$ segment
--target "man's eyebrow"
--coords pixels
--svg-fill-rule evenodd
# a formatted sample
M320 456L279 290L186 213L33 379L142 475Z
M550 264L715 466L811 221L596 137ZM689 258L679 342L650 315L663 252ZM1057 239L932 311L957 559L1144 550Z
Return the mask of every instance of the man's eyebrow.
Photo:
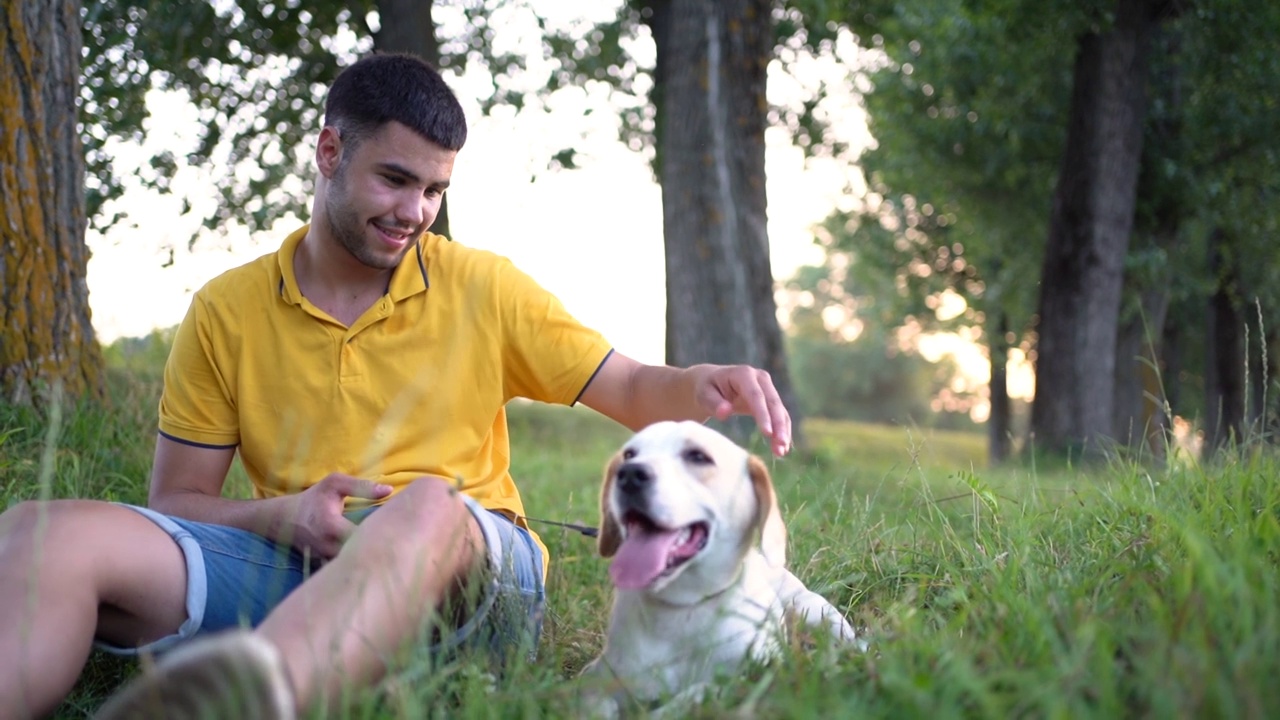
M414 172L407 168L395 162L383 162L378 164L380 169L402 176L416 184L423 184L422 178ZM431 187L443 190L449 187L451 181L446 179L431 184Z

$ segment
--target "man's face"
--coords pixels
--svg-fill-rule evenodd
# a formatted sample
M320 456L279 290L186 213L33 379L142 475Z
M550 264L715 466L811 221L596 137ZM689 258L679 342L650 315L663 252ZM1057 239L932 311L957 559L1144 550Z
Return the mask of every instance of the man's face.
M357 145L344 147L341 158L325 186L325 212L333 237L360 263L375 269L391 269L397 266L416 238L433 223L439 211L444 189L448 186L456 153L439 146L399 123L391 122Z

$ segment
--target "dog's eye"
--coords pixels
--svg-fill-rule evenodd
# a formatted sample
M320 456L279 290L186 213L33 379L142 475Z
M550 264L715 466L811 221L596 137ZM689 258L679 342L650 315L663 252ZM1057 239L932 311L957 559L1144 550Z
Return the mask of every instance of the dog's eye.
M711 457L701 450L696 448L691 448L684 451L683 456L684 460L689 463L699 465L713 465L714 463Z
M622 460L627 461L633 459L636 455L636 450L629 448L625 448L622 454Z

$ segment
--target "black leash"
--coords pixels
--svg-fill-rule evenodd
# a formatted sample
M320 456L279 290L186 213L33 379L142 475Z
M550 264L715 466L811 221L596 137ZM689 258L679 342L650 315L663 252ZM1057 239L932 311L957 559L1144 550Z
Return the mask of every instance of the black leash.
M585 536L594 538L598 536L598 528L569 523L548 520L544 520L523 516L526 521L536 522L573 530L580 533Z

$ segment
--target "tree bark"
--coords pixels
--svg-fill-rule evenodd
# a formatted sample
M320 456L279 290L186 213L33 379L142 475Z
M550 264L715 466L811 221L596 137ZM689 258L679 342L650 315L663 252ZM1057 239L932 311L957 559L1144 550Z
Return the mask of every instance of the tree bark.
M103 395L103 358L91 322L86 275L89 253L85 241L86 227L83 158L77 124L77 101L81 46L80 3L72 0L43 0L39 2L6 3L6 11L0 15L0 159L0 199L4 221L0 226L0 386L0 401L21 404L42 403L47 392L59 386L67 398Z
M1184 163L1182 39L1177 27L1162 27L1154 35L1149 87L1155 111L1149 115L1137 193L1145 209L1141 223L1133 234L1139 245L1135 253L1141 260L1125 278L1125 286L1136 300L1136 309L1122 314L1116 352L1115 437L1142 459L1163 466L1172 437L1166 388L1178 379L1170 374L1163 344L1169 309L1173 269L1168 258L1175 257L1188 202L1184 185L1170 178L1165 168L1168 162Z
M1004 311L995 311L997 318L989 335L990 373L989 387L991 409L987 424L988 434L988 463L992 465L1001 464L1010 457L1012 446L1012 412L1011 401L1008 390L1008 378L1007 371L1009 344L1006 338L1008 331L1008 317Z
M1082 36L1078 46L1064 159L1054 197L1041 283L1036 374L1037 392L1032 411L1032 427L1038 447L1053 452L1067 451L1095 455L1105 450L1112 431L1115 358L1124 264L1132 228L1146 108L1147 52L1157 21L1157 4L1149 0L1117 0L1114 24L1106 30Z
M1216 288L1209 301L1205 376L1206 408L1204 431L1204 448L1207 453L1212 453L1242 439L1246 391L1244 379L1245 358L1244 343L1244 317L1239 288L1238 260L1224 231L1215 228L1209 238L1209 262L1211 274L1216 280Z
M666 361L682 366L700 363L745 363L767 369L793 418L793 436L800 442L800 411L791 385L777 313L768 244L765 179L766 68L774 46L770 0L664 0L653 3L652 26L658 53L654 95L657 108L657 154L662 189L667 286ZM741 422L728 430L741 440L750 423Z
M380 28L374 35L375 51L389 53L406 52L418 55L438 69L440 62L440 51L432 15L434 0L377 0ZM442 199L439 212L429 231L434 233L450 237L448 210L448 196L447 191Z

